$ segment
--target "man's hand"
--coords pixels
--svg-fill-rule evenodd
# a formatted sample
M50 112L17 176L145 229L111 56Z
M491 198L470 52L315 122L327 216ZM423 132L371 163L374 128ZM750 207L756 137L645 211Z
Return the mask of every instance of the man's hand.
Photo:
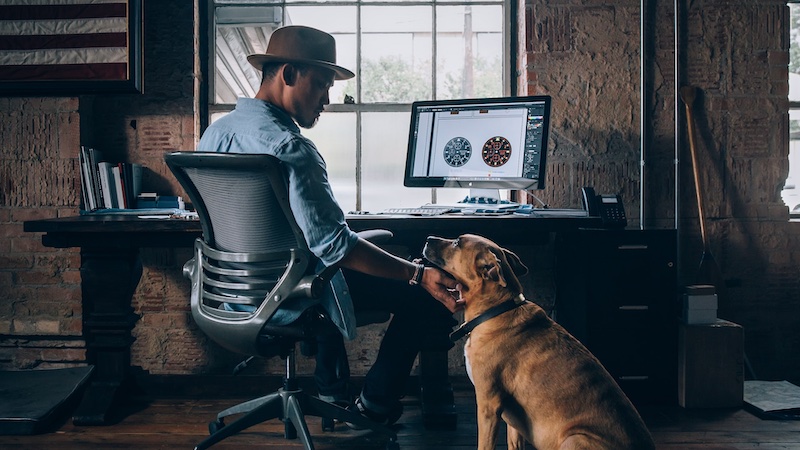
M439 269L434 267L425 267L420 285L449 310L454 313L464 307L464 303L460 296L460 291L457 281L455 280Z

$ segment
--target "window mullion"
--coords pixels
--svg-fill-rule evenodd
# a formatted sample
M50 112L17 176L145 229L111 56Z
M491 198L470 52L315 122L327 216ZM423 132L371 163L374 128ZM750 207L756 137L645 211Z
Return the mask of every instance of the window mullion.
M361 20L361 9L362 5L360 1L356 4L356 75L356 96L357 102L355 114L356 114L356 159L355 163L356 203L356 211L362 210L362 192L363 188L362 175L362 112L358 106L362 103L362 71L360 70L362 61L361 52L362 33Z

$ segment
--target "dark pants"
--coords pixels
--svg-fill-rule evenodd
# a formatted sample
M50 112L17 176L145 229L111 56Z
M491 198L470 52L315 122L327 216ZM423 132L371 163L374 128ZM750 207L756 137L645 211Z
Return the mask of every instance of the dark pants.
M369 401L389 406L396 402L405 392L405 385L417 355L423 349L447 350L453 346L448 336L456 322L449 311L419 286L412 286L405 282L374 277L350 270L342 270L354 303L356 313L371 311L382 311L392 313L391 321L382 340L376 360L366 375L362 393ZM338 396L344 393L349 375L349 366L342 336L337 333L319 338L315 378L321 394Z

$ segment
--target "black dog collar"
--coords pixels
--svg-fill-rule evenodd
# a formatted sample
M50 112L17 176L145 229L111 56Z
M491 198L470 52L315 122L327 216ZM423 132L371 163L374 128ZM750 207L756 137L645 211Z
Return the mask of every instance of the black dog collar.
M506 312L510 311L524 304L529 303L521 293L513 299L506 301L487 310L470 321L463 324L449 335L451 341L455 342L471 332L479 325Z

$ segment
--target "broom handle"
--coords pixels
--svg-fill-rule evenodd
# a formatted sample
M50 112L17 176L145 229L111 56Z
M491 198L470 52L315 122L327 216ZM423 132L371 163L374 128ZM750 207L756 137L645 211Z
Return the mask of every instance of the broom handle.
M692 108L695 98L696 88L688 86L681 87L681 98L684 102L686 110L688 132L694 180L698 210L701 234L704 250L708 250L709 246L707 237L705 219L703 202L701 192L698 162L697 160L695 138L693 113Z

